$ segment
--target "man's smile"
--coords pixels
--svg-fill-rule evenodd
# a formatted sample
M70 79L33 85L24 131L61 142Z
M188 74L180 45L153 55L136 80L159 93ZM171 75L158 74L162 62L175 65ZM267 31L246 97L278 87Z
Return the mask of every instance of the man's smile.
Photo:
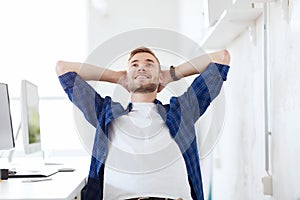
M135 79L141 80L139 79L143 80L146 79L150 79L150 76L146 74L139 74L135 76Z

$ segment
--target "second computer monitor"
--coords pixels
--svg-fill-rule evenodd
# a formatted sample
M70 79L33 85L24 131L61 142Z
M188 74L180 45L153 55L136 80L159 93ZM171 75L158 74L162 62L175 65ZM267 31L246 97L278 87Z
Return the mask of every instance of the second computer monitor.
M12 124L10 106L10 101L9 97L8 88L7 84L1 83L0 84L0 150L6 150L14 148L15 145L14 142L13 128Z
M21 112L22 116L21 123L22 127L23 139L24 150L26 154L30 154L36 152L41 151L41 141L40 126L39 103L39 96L38 89L37 85L34 84L27 80L22 80L21 87Z

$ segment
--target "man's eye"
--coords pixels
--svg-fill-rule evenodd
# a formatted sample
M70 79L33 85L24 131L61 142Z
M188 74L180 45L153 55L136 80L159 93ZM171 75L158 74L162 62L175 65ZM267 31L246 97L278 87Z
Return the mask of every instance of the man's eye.
M146 64L147 67L153 67L153 64L151 63Z
M135 63L135 64L130 65L133 67L138 67L138 64Z

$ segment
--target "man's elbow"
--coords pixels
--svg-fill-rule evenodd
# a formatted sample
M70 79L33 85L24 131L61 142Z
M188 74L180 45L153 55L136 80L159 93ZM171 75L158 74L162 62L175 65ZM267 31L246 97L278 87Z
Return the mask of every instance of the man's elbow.
M63 61L58 61L56 64L56 66L55 71L56 69L56 74L59 76L65 73L66 73L65 64L65 62Z
M229 51L226 49L224 49L223 52L223 60L224 64L229 65L230 65L231 57Z

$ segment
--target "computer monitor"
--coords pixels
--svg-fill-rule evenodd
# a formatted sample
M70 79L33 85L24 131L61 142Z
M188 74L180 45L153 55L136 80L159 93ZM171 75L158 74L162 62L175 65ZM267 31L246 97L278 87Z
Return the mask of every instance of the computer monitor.
M23 142L25 154L29 154L41 151L41 140L40 127L39 104L39 98L38 89L37 85L34 84L27 80L22 80L21 85L21 124L23 136Z
M3 83L0 83L0 150L6 150L11 149L15 147L14 139L12 122L11 115L10 106L10 102L8 90L8 85Z

